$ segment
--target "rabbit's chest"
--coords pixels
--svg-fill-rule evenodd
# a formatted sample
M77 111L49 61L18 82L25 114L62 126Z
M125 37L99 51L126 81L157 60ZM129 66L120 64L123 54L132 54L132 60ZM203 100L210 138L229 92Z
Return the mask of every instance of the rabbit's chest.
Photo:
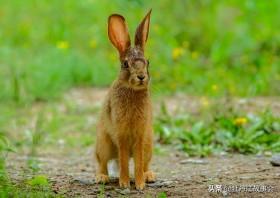
M138 125L139 124L144 124L145 120L146 122L147 114L147 110L146 106L142 105L140 106L136 104L125 105L121 104L121 105L116 107L115 116L115 121L118 123L124 123L122 124L128 127L134 127Z
M112 118L115 125L119 130L130 134L137 133L142 130L144 129L147 124L148 118L148 104L144 103L135 102L129 101L125 101L121 100L116 104L115 104L113 109L112 110Z
M134 140L145 133L146 129L149 124L151 116L150 113L151 112L149 96L147 91L136 92L130 89L121 89L111 94L110 107L110 115L112 127L112 132L116 137L116 138L121 136L129 140Z

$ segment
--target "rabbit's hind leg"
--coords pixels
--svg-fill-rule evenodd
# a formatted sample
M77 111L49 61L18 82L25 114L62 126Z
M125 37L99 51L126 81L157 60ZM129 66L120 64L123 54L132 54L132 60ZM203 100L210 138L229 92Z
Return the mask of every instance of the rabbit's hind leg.
M149 169L149 165L152 157L152 138L153 137L149 136L146 141L144 145L144 173L145 181L148 182L154 182L156 179L155 173Z
M108 164L109 160L113 159L115 155L115 150L116 150L109 136L106 132L107 131L99 131L102 132L98 134L97 137L96 144L96 148L95 153L98 164L97 170L96 173L96 183L107 183L109 182L108 169Z

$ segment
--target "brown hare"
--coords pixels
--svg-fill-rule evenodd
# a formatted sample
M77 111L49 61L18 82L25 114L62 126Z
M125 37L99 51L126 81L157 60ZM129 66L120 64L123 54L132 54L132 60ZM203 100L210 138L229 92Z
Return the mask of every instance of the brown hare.
M112 14L108 19L108 35L111 42L118 50L121 67L118 77L111 86L103 107L100 119L97 125L97 133L95 154L98 164L96 175L96 182L101 183L105 183L109 181L108 172L108 162L113 159L117 160L119 164L119 183L120 187L126 188L130 186L129 171L129 160L132 156L134 160L134 172L136 189L143 189L146 181L150 182L155 180L155 176L153 172L149 170L149 166L152 156L153 140L152 117L152 110L150 98L149 87L150 76L149 75L149 62L144 55L144 49L148 37L151 11L150 10L138 27L135 34L135 47L131 46L129 32L123 16L116 14Z

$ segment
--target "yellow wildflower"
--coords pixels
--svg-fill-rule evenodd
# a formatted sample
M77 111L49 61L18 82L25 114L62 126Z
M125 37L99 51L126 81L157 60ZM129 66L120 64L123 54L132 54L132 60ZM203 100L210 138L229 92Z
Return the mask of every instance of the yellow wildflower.
M69 43L66 41L61 41L57 42L56 48L57 47L59 49L68 49L69 47Z
M218 86L215 84L214 83L211 87L211 88L213 91L217 91L218 90Z
M117 61L118 59L117 60L117 55L114 53L112 52L108 54L108 58L113 61Z
M194 50L191 54L192 59L197 59L199 55L198 52L195 51Z
M203 107L208 107L209 105L209 100L205 97L204 96L201 100L201 103Z
M96 48L97 44L96 40L92 39L91 41L90 39L89 46L92 48Z
M229 88L229 92L233 95L235 95L236 91L235 85L233 84L232 84L227 88Z
M181 47L176 47L178 48L174 48L172 52L172 58L175 60L182 56L184 53L184 49Z
M247 118L243 117L238 117L240 118L236 118L234 121L234 124L237 126L241 126L246 124L248 122Z

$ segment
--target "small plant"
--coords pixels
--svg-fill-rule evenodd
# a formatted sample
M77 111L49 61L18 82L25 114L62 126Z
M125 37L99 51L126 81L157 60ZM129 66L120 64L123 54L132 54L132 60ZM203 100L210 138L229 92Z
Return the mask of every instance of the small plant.
M158 134L158 141L161 143L175 144L180 149L185 151L192 156L200 156L202 157L223 151L226 152L236 152L245 154L254 153L263 153L267 151L276 152L280 152L280 126L280 118L272 115L268 110L258 115L250 114L245 116L238 112L233 112L231 108L224 112L221 111L214 114L212 110L203 116L190 118L191 117L179 115L173 116L169 115L165 107L162 107L161 113L157 119L156 118L155 130ZM213 114L213 116L209 118L209 114Z
M27 161L27 165L30 170L34 173L39 171L40 167L39 164L40 166L39 162L36 157L37 151L38 146L42 143L45 133L44 127L43 124L44 116L42 112L40 112L37 116L34 128L31 130L26 130L25 132L27 139L27 143L29 147L29 152Z
M158 198L167 198L167 196L165 192L162 192L158 194L157 197Z
M7 197L10 190L10 182L8 174L6 171L6 159L9 152L13 152L14 151L9 142L5 134L6 133L0 132L0 197Z
M38 175L36 176L31 179L27 181L27 184L31 185L33 187L48 187L49 185L49 183L47 177L44 175Z
M99 198L105 198L105 185L103 184L102 183L99 187L99 192L97 196Z

